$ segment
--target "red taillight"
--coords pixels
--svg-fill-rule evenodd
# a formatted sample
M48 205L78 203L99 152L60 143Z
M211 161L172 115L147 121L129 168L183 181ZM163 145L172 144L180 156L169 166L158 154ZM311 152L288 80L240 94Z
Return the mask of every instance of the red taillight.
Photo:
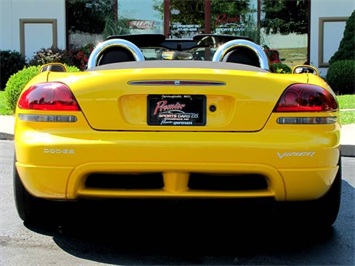
M79 111L80 108L73 94L69 88L65 84L57 82L53 82L49 83L42 83L34 85L27 89L21 96L18 103L19 108L24 109L46 110L61 111Z
M315 85L305 84L294 84L287 88L282 95L274 109L274 112L309 112L332 111L336 111L338 108L338 104L334 96L330 92L323 88Z

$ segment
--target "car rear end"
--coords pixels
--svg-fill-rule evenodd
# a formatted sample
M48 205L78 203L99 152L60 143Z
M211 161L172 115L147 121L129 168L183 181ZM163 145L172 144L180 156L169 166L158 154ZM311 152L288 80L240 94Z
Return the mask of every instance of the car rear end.
M121 63L119 68L105 67L79 73L43 73L37 78L38 84L30 84L19 100L15 133L17 168L21 180L28 191L34 196L47 199L72 200L83 198L234 199L244 199L267 198L278 201L301 201L318 199L327 193L336 177L339 166L340 126L338 120L338 107L334 94L325 82L313 75L286 75L275 74L255 68L232 66L228 63L170 62Z

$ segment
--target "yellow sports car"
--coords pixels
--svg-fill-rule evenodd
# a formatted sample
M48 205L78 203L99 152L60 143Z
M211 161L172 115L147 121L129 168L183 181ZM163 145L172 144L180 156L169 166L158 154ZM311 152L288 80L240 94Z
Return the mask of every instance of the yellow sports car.
M78 201L82 199L134 199L234 201L251 199L271 200L276 210L292 205L292 212L309 224L330 227L335 221L339 210L341 191L341 166L339 110L335 94L325 81L309 66L300 66L291 74L278 74L270 71L268 58L262 47L248 39L222 35L198 35L190 39L166 39L162 34L113 36L96 46L91 54L85 71L69 73L62 64L51 64L43 66L40 73L28 83L19 98L16 111L14 184L16 204L19 216L26 222L38 221L47 214L40 209L54 201Z

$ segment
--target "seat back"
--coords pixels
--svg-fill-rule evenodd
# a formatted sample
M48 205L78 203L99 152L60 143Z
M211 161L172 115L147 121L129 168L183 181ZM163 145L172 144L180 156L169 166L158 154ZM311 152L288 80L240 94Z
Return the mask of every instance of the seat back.
M237 63L249 65L257 67L260 67L259 59L255 52L252 50L246 47L238 47L228 52L224 57L222 61L225 62Z
M97 66L102 65L113 63L123 62L132 61L136 61L132 53L127 49L123 47L114 46L109 48L105 50L105 52L100 55L97 62Z

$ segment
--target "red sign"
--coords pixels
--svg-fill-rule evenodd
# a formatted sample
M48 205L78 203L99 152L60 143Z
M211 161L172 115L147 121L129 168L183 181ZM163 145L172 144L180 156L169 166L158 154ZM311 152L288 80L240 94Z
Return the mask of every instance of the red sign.
M140 29L154 29L155 23L155 21L145 20L130 20L132 21L128 21L128 24L129 28Z
M229 23L240 23L240 16L230 17L227 16L227 14L220 14L222 15L218 15L215 21L215 26L220 25L226 24Z

